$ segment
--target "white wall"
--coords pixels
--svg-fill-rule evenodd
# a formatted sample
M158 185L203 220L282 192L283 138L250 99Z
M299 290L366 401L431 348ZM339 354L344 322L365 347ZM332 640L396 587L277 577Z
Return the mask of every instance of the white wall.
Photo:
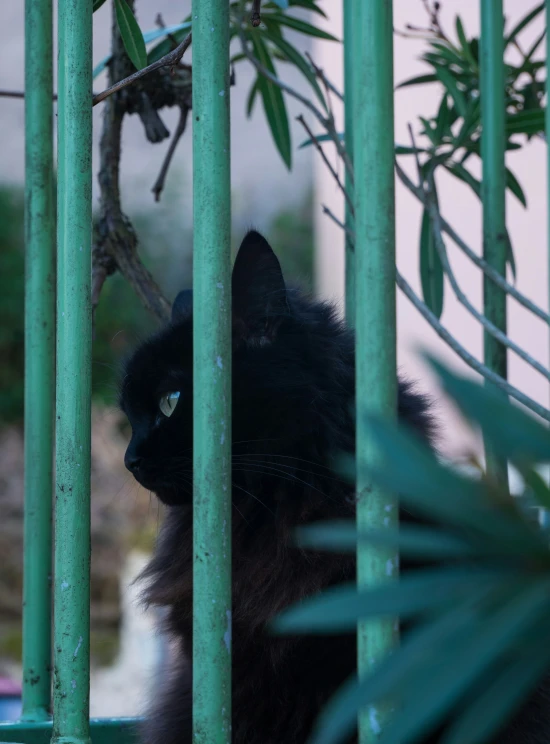
M507 218L517 263L517 287L546 310L548 303L546 216L546 145L538 139L521 151L507 154L507 163L515 173L527 194L528 210L524 209L513 196L507 195ZM343 298L343 234L321 212L319 204L326 203L337 215L343 213L343 198L320 160L316 158L314 167L316 195L317 289L321 295L339 299ZM422 387L432 391L434 385L414 351L419 345L428 348L459 369L466 369L404 297L398 294L398 360L405 373L420 379ZM397 259L399 268L416 291L420 293L418 247L421 212L418 203L398 182L396 188ZM481 212L479 200L453 178L443 176L438 183L443 214L473 249L481 253ZM395 136L398 143L409 144L408 123L418 132L418 115L434 114L439 92L436 86L418 86L397 91L395 99ZM542 364L548 364L548 328L539 320L509 299L509 334ZM469 351L480 358L482 351L482 334L478 323L461 307L447 284L442 321ZM394 55L395 83L429 70L418 59L427 42L396 37ZM509 375L511 382L543 404L548 404L548 383L514 354L509 354ZM450 35L454 35L454 17L459 12L469 37L479 33L479 0L444 0L442 16L444 27ZM481 310L481 277L479 271L454 246L449 245L450 257L459 282L477 308ZM455 456L474 443L454 412L441 402L446 434L446 450ZM313 51L314 59L341 88L342 77L341 47L327 43L316 43ZM407 22L424 26L425 16L420 0L394 0L394 27L402 30ZM505 12L511 25L535 5L535 0L505 0ZM330 26L334 33L341 35L341 0L330 0ZM414 165L411 161L406 170L414 178ZM537 27L542 28L542 17Z

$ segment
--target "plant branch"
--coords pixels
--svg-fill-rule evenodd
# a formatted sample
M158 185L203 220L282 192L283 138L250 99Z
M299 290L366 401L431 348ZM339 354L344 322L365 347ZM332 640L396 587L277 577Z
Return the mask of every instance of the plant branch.
M462 346L449 332L416 294L401 274L396 269L396 277L397 285L405 295L436 332L461 359L486 379L515 399L527 408L550 423L550 411L536 402L513 386L506 380L495 373L479 361Z
M323 84L326 90L331 92L342 102L344 102L344 96L342 92L338 90L334 84L327 78L325 73L323 69L317 66L309 52L305 51L305 55L309 62L312 67L315 74Z
M180 108L180 116L176 130L171 141L160 171L152 190L155 196L155 201L159 201L162 192L164 188L165 180L174 154L180 139L185 132L189 108L183 104Z
M191 44L192 38L191 31L178 46L159 60L115 83L105 90L93 97L92 106L96 105L113 94L132 84L146 75L163 67L174 67L179 64L185 52Z
M327 133L334 144L338 153L343 160L351 182L353 183L353 167L344 146L339 137L333 122L325 116L321 110L309 99L301 94L268 70L254 55L248 47L247 41L242 29L242 17L236 21L236 29L240 40L243 53L254 66L259 73L276 85L282 90L301 102L315 117Z
M453 241L468 257L477 266L498 286L505 291L523 306L550 326L550 315L543 310L537 305L526 297L520 292L482 258L477 255L464 241L444 218L440 216L442 232L446 233ZM397 176L403 184L420 202L426 206L426 198L423 190L415 185L396 160L395 165Z
M260 26L261 22L261 0L253 0L252 5L252 11L250 19L251 24L254 28Z
M477 321L482 325L484 329L502 344L513 351L537 371L550 381L550 371L532 357L513 341L487 318L475 308L461 289L450 264L442 235L441 218L436 201L434 177L433 172L429 173L425 182L425 187L413 131L409 123L409 131L413 148L415 153L420 188L424 193L424 202L429 215L432 232L437 251L441 261L444 272L447 276L458 300Z
M100 167L98 177L100 188L100 214L95 230L92 254L92 295L95 307L98 302L101 289L108 275L118 269L133 288L145 307L163 323L170 317L170 306L151 274L142 263L137 251L137 238L129 219L123 214L120 201L119 180L122 123L126 110L125 103L118 94L108 98L105 104L100 149ZM109 71L110 80L124 77L129 63L125 54L115 18L113 19L112 44L113 55Z
M305 120L303 115L299 115L296 120L301 124L311 139L321 156L323 160L344 196L349 207L352 215L354 215L354 205L350 196L342 183L338 174L328 159L320 143Z
M322 205L323 214L327 215L333 222L347 233L351 240L353 245L355 238L355 233L350 227L346 225L334 215L334 214L326 205Z

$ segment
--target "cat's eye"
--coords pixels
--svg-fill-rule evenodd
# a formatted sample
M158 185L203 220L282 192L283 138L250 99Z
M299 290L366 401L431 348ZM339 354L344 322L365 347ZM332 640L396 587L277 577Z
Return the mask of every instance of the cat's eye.
M177 405L180 395L180 391L168 393L162 396L159 401L159 406L160 410L165 417L170 417L174 411Z

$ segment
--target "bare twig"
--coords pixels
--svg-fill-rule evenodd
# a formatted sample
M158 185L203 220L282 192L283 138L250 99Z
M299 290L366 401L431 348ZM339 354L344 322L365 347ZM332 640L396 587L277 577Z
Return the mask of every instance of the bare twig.
M346 225L334 215L334 214L326 205L322 205L323 214L327 215L333 222L347 233L350 238L352 242L352 248L354 245L355 237L355 233L350 227Z
M242 30L242 18L237 21L236 28L241 44L242 52L252 63L259 73L300 102L314 115L327 133L334 144L339 155L343 160L351 182L353 183L353 169L352 164L343 144L340 139L334 125L312 101L301 94L268 70L254 55L249 49L246 38Z
M133 288L144 306L163 323L170 317L170 305L163 295L153 277L141 262L137 249L137 237L129 220L122 212L119 189L119 170L120 166L122 121L126 111L125 104L119 94L107 98L104 110L103 126L100 144L100 168L98 177L100 188L100 212L96 227L92 252L93 264L93 301L97 305L101 289L108 275L118 269ZM115 19L113 19L113 55L109 73L111 80L124 77L128 63Z
M302 115L299 115L296 120L303 126L315 146L319 152L323 160L344 196L349 207L352 215L354 215L354 208L353 201L342 183L338 174L328 159L323 149L316 136L315 136Z
M536 402L513 386L506 380L495 373L479 361L464 348L449 332L416 294L400 273L396 270L396 277L397 285L436 332L449 346L455 353L473 369L527 408L550 423L550 411Z
M325 73L323 69L317 66L310 54L306 50L305 55L309 62L312 67L315 74L323 84L326 91L332 92L340 101L344 102L344 96L342 92L338 90L334 84L327 78Z
M250 20L253 27L258 27L261 23L261 0L253 0L252 7L252 11Z
M491 266L482 258L477 255L464 241L446 220L441 216L441 228L468 257L477 266L498 286L505 291L519 303L550 326L550 315L543 310L537 305L522 294ZM422 203L426 206L426 198L424 192L420 188L415 185L396 160L395 165L397 175L400 180L411 193Z
M107 98L113 94L132 84L136 81L148 74L163 67L174 67L179 64L185 52L190 46L192 39L191 31L178 46L159 60L112 85L102 92L94 96L92 104L94 106Z
M155 196L155 201L159 201L162 192L164 188L165 180L174 154L180 139L185 131L188 113L189 111L188 107L182 106L180 109L180 116L176 130L171 141L160 171L152 190Z
M462 291L453 271L448 258L444 241L442 235L441 218L435 195L435 186L433 173L428 173L427 180L423 176L414 135L412 128L409 123L408 127L415 156L420 187L424 191L425 199L425 205L429 215L434 242L444 271L450 282L453 290L458 300L467 310L483 327L486 331L502 344L513 351L537 371L550 381L550 371L526 352L473 306L466 295Z

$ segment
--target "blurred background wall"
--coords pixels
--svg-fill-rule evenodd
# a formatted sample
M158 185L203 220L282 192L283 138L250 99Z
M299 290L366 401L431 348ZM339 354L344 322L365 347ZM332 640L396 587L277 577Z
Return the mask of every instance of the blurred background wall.
M117 275L107 281L98 310L93 354L92 637L92 713L98 716L141 713L151 674L164 649L154 631L155 617L141 613L137 605L138 589L130 585L151 550L162 514L158 505L129 478L122 464L128 427L116 409L117 363L153 325L128 287ZM234 247L250 225L265 231L281 258L285 272L318 295L343 302L343 234L320 210L323 203L340 216L344 208L338 189L312 148L297 149L306 136L294 119L303 109L292 99L287 100L293 140L293 170L289 172L276 151L259 101L250 119L245 115L246 101L254 75L248 63L240 63L231 93L233 214ZM2 144L0 148L0 674L19 675L22 544L23 454L22 444L23 244L24 114L22 101L0 97ZM137 230L144 259L169 297L190 283L192 236L192 172L191 123L178 147L160 203L155 203L152 192L169 140L155 146L146 141L140 121L136 116L124 118L121 188L123 206ZM515 249L518 288L545 308L548 304L545 143L535 139L526 148L506 156L528 195L527 212L512 196L507 196L508 224ZM464 368L404 298L398 295L399 364L406 375L418 379L421 389L434 392L433 382L415 352L421 344L460 368ZM0 66L0 89L22 90L24 77L24 4L3 2L0 6L0 43L4 64ZM416 291L420 290L418 251L421 213L418 203L397 184L397 250L399 267ZM463 186L442 176L439 186L442 212L473 248L481 253L481 211L479 201ZM417 124L418 116L435 113L437 89L424 86L397 91L395 102L396 142L409 145L407 123ZM510 301L509 334L545 365L548 359L548 332L542 323ZM460 307L447 286L442 321L470 352L480 357L483 337L478 324ZM137 15L143 30L153 29L158 12L168 26L183 20L191 3L168 0L137 0ZM443 452L457 459L479 444L442 400ZM329 41L309 44L305 36L292 39L302 51L309 51L331 80L342 88L342 47ZM426 42L395 35L395 83L426 70L418 60ZM450 30L459 12L469 36L479 31L478 0L443 0L442 21ZM510 381L546 405L549 386L520 360L510 356ZM451 258L457 277L475 306L481 309L481 276L465 257L451 250ZM110 51L110 2L94 14L94 63L99 62ZM423 25L426 20L422 0L394 0L396 30L408 23ZM324 26L341 39L342 0L320 2L329 17ZM536 4L534 0L505 0L505 12L511 23ZM102 105L94 108L94 175L97 171ZM307 93L302 77L287 65L280 73L296 89ZM163 111L162 117L171 132L176 126L178 111ZM106 87L105 75L93 82L95 91ZM411 177L415 177L413 162L403 161ZM97 203L98 186L94 179L94 207Z

